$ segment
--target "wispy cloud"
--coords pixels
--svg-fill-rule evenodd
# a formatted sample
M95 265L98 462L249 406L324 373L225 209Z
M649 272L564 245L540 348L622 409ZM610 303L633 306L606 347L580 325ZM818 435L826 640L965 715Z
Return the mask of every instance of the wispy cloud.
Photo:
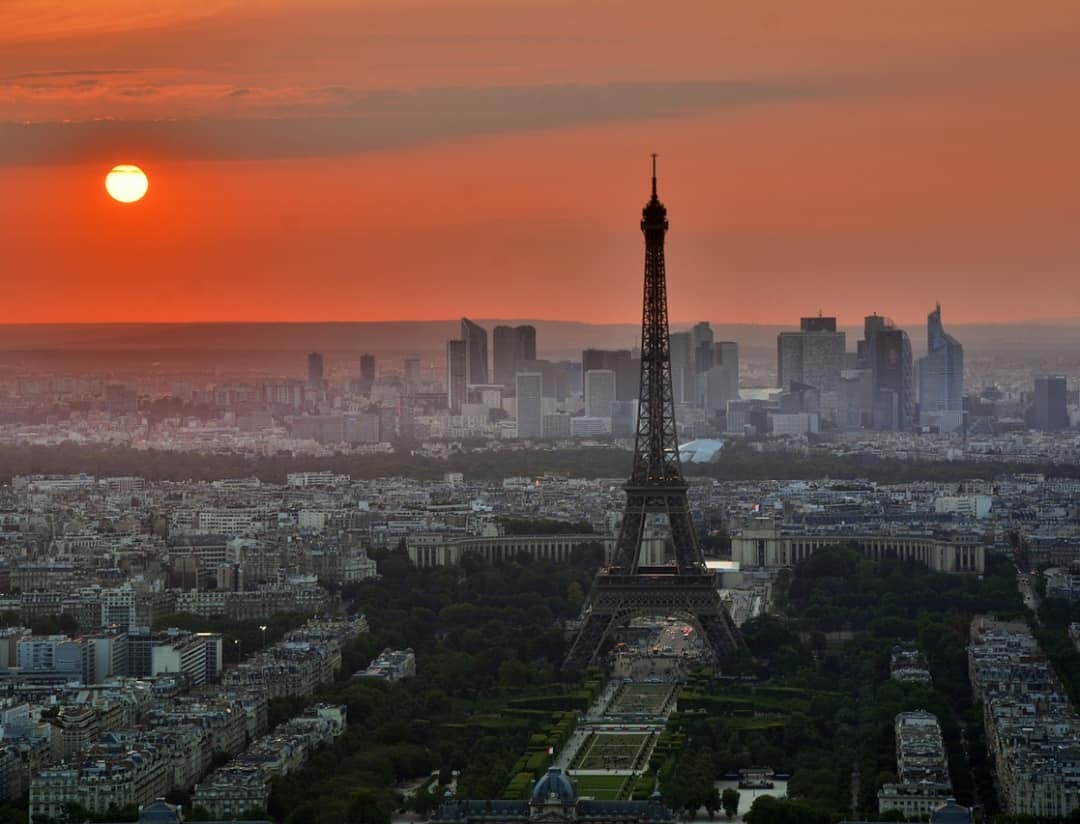
M45 79L60 80L71 78L98 77L107 76L128 75L136 73L133 69L117 69L113 68L93 69L88 69L74 70L49 70L22 72L15 75L10 79L14 81L37 80Z
M126 120L102 119L80 122L0 123L0 165L46 165L110 159L120 154L190 160L264 159L329 156L402 147L456 137L558 128L665 117L713 107L785 102L840 93L839 89L822 86L743 83L686 83L631 83L513 87L424 89L412 92L390 91L371 93L331 87L312 93L308 102L320 115L315 117L279 117L223 116L165 120ZM225 96L251 97L257 91L241 88L226 91Z

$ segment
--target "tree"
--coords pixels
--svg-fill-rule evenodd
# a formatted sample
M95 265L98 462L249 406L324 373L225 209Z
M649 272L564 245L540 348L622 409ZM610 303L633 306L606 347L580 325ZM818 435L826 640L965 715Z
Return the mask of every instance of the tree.
M580 611L585 599L585 594L581 584L576 581L572 581L568 586L567 591L567 601L569 609L575 612Z
M710 783L709 788L704 796L704 806L710 819L722 808L722 803L720 794L715 785Z
M380 807L376 793L367 790L358 792L349 805L347 815L349 824L389 824L391 817L389 812Z
M730 819L734 817L737 813L740 799L740 793L734 788L729 787L724 789L721 798L721 802L725 815Z
M816 809L807 805L785 799L780 799L767 795L761 795L756 799L748 812L744 814L744 821L748 824L830 824L831 819L828 813Z

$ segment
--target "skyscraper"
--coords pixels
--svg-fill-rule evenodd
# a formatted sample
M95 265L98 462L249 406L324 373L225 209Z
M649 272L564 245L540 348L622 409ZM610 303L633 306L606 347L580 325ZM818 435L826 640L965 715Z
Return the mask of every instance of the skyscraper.
M715 343L713 347L713 366L703 374L703 405L708 415L715 415L726 410L728 401L739 400L738 382L739 378L739 351L737 342L725 341Z
M611 418L611 405L616 399L616 373L612 370L602 369L600 370L590 370L585 373L585 396L586 416L592 417Z
M693 401L694 391L693 352L690 332L670 333L670 347L674 403L689 403Z
M857 363L859 368L873 369L874 357L873 350L877 333L892 326L892 321L876 314L864 317L864 334L863 339L857 343Z
M813 386L820 392L836 392L839 386L846 344L846 334L837 330L835 317L803 317L800 322L800 332L780 332L777 341L778 363L778 385L787 391L794 382Z
M696 374L702 374L713 366L713 352L714 335L710 325L707 321L701 321L693 326L690 333L693 350L694 366Z
M447 343L447 404L452 413L459 413L462 405L466 401L467 387L467 343L463 340L452 340Z
M640 360L632 356L631 350L610 350L586 349L582 356L582 388L585 389L584 376L589 371L610 370L616 373L616 400L635 400L638 394L640 374Z
M836 321L835 317L819 316L802 317L800 320L800 330L804 332L836 332Z
M411 354L405 358L404 365L404 386L405 394L410 395L414 395L419 391L420 385L421 363L419 355Z
M371 354L362 354L360 358L360 382L359 386L361 394L370 395L375 379L375 373L376 369L375 356Z
M496 326L493 331L493 362L494 382L505 386L509 389L514 387L516 373L525 368L527 364L536 360L536 329L530 325L513 326Z
M888 326L875 333L869 350L873 352L873 366L874 396L873 419L874 427L880 429L907 430L914 424L913 370L910 341L905 331Z
M374 355L365 353L360 356L360 377L369 384L374 382L376 374L376 361Z
M868 370L871 376L870 397L871 408L863 411L868 413L866 422L876 429L905 430L915 424L915 398L913 364L910 341L906 332L896 327L890 319L874 314L864 319L864 339L857 343L857 363L859 369Z
M540 438L543 434L542 388L543 378L542 372L518 372L515 377L515 384L517 411L517 432L518 438Z
M635 428L637 419L638 401L614 401L611 405L611 433L617 437L631 437L635 435Z
M321 353L313 352L308 355L307 361L308 365L308 373L307 382L309 387L319 389L323 388L324 380L324 361Z
M1035 429L1046 431L1054 431L1068 428L1069 424L1067 408L1067 389L1066 378L1061 375L1047 375L1035 378L1033 405L1031 412L1031 426Z
M952 431L961 427L963 420L963 346L945 332L941 320L941 308L939 303L928 316L927 328L928 354L919 360L919 388L920 422L934 424L944 431Z
M461 340L466 344L465 364L467 385L485 385L489 383L487 331L482 327L466 318L461 318Z

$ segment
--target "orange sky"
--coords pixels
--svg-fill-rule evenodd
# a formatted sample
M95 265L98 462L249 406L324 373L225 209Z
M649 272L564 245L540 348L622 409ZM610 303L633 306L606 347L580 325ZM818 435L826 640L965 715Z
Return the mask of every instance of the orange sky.
M720 0L285 0L22 0L0 3L0 268L5 282L0 321L377 320L474 316L629 321L639 317L642 248L637 215L648 193L648 153L660 152L660 192L669 209L668 273L672 319L788 323L820 310L850 324L873 310L915 325L940 300L948 323L1080 316L1080 105L1080 3L1057 2L799 0L748 3ZM151 176L150 194L133 207L112 203L102 189L105 171L119 162L140 163Z

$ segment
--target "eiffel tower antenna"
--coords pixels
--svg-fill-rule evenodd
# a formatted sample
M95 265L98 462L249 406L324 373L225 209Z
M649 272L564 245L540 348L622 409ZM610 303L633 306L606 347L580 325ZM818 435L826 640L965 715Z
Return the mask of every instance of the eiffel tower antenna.
M564 669L579 670L597 662L613 631L639 615L663 615L680 618L696 625L714 660L724 649L743 645L742 638L720 598L712 575L707 571L690 516L686 483L681 472L673 399L667 303L664 243L668 225L666 209L657 196L656 160L653 153L652 194L642 213L640 226L645 240L644 290L641 341L641 370L638 415L633 462L629 479L624 486L627 495L623 519L611 564L601 569L593 583L582 626L564 663ZM649 516L666 516L674 549L674 565L641 566L641 548Z

